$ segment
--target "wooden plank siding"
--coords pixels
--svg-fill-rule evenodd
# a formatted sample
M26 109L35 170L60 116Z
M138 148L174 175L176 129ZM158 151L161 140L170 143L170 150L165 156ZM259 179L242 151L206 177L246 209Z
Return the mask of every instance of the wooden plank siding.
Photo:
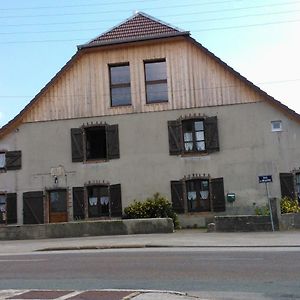
M201 48L185 39L178 39L174 41L162 41L144 44L129 45L125 47L105 48L94 49L83 54L65 71L58 78L40 97L31 108L23 117L23 122L29 122L99 116L146 112L199 107L257 102L263 99L262 95L248 85L222 65L204 52ZM146 98L144 76L144 66L143 61L149 59L158 59L166 57L167 67L168 91L169 99L168 103L146 104ZM129 62L130 66L132 106L110 107L109 71L107 64L120 63Z

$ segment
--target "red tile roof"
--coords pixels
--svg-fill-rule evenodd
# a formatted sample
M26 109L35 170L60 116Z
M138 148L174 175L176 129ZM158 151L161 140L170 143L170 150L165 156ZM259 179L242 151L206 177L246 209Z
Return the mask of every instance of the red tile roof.
M180 35L189 35L189 32L181 30L168 24L154 18L144 13L138 12L131 17L120 24L114 27L110 30L104 33L87 43L83 45L78 46L79 49L82 48L104 45L134 41L162 38L163 37L168 37Z

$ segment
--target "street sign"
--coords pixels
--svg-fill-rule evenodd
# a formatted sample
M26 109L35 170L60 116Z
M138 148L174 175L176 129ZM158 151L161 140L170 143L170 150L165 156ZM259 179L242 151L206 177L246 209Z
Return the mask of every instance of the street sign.
M262 176L258 176L259 180L259 183L265 183L272 182L272 175L264 175Z

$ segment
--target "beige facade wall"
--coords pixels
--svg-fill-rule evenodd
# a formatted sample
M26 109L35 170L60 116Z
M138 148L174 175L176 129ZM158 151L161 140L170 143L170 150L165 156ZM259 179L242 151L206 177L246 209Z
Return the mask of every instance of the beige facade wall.
M181 110L172 110L159 112L137 113L111 116L31 123L24 124L0 141L0 149L22 151L22 169L0 173L0 191L13 192L18 192L18 222L22 223L22 192L43 190L55 187L64 187L70 188L82 186L89 181L107 181L113 184L121 183L123 208L136 199L144 199L157 191L171 199L170 180L178 180L190 174L210 174L213 178L224 177L225 194L231 192L236 193L236 202L232 205L227 203L227 209L226 213L251 211L254 202L261 204L266 203L265 186L258 183L258 175L273 175L273 181L270 185L271 196L280 197L279 172L287 172L300 167L300 131L299 124L289 119L279 111L265 102L252 103ZM169 155L168 132L167 121L176 119L189 113L204 114L208 116L218 116L220 151L208 155L187 157ZM70 129L82 126L83 123L102 122L119 125L120 158L100 163L71 163L71 144ZM60 176L56 186L51 175L51 168L62 166L65 171L65 176ZM282 120L283 132L271 132L271 122L275 120Z

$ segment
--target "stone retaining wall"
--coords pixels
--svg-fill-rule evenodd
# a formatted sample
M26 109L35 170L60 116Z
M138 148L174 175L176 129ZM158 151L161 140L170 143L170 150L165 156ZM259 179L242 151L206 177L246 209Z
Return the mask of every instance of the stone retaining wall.
M113 235L146 234L153 233L172 233L174 230L173 221L169 218L155 218L151 219L137 219L115 220L87 221L62 223L29 225L0 227L0 240L36 239L60 238L90 236Z

